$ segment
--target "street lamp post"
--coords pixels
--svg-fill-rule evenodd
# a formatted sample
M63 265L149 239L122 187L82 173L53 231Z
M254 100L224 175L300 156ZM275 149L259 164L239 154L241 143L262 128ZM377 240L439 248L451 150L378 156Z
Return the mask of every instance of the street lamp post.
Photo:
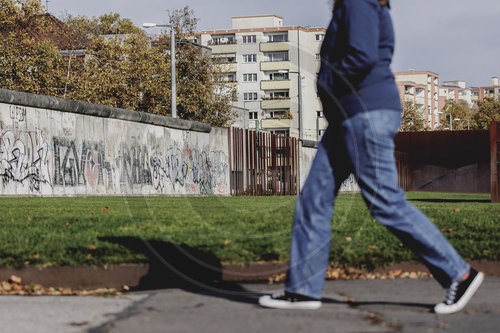
M142 27L146 28L161 27L165 27L170 28L171 46L171 118L177 118L176 101L176 81L175 58L175 37L174 30L172 25L161 25L154 23L144 23Z

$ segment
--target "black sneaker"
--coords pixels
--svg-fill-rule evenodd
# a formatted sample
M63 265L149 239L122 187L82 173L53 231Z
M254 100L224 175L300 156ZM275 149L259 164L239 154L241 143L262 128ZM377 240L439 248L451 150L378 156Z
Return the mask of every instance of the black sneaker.
M475 270L476 269L471 268L467 279L463 281L459 282L453 282L448 289L445 301L439 304L434 307L434 312L438 314L449 314L457 312L464 308L470 300L480 286L484 279L484 274Z
M320 308L322 304L320 300L297 294L286 292L281 293L270 295L266 295L259 298L259 304L264 307L270 308L281 309L291 309L314 310Z

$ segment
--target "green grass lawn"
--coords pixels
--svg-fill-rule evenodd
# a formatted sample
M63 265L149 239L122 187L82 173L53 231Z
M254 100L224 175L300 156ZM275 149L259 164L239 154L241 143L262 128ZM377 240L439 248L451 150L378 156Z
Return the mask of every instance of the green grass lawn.
M0 266L67 265L111 265L148 262L148 257L142 253L109 240L124 237L187 245L200 250L212 253L223 263L244 263L287 260L295 197L79 197L75 198L0 198ZM408 198L434 221L438 227L445 230L445 235L466 259L500 260L500 204L490 204L488 195L408 193ZM340 265L374 268L387 263L416 259L390 232L371 218L360 196L355 194L339 195L336 205L336 214L332 226L331 260Z

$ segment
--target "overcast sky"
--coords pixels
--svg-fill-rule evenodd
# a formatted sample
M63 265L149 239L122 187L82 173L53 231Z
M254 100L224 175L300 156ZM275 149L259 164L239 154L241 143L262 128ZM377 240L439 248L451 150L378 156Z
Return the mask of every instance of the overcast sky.
M428 70L439 74L441 82L451 80L465 80L469 86L483 86L490 85L492 76L500 76L500 0L392 0L392 12L396 33L396 52L393 64L393 71ZM122 17L131 19L135 24L140 26L145 22L166 23L167 17L166 10L181 8L187 5L191 7L199 19L199 30L231 28L231 16L274 14L284 17L284 26L309 26L326 27L330 18L332 0L164 0L50 0L48 4L49 12L63 18L67 14L75 15L97 16L112 12L119 13ZM44 5L46 0L41 0Z

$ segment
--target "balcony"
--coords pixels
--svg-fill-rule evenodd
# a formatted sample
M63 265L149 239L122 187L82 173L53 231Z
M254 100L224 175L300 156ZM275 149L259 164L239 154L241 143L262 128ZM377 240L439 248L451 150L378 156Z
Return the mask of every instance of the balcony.
M235 43L231 44L223 44L215 45L217 44L211 45L208 46L212 49L212 54L235 54L237 51L237 44Z
M260 70L263 71L272 71L285 70L289 70L290 68L290 61L274 61L270 62L261 62L260 65Z
M289 109L291 104L289 98L285 99L273 99L265 100L261 101L261 108L264 109Z
M235 63L221 63L223 64L218 64L217 66L223 74L224 73L233 73L237 72L237 64Z
M261 124L262 128L267 129L273 129L290 128L292 120L290 119L270 118L266 119L262 119L262 123Z
M261 90L289 90L291 85L290 80L274 80L270 81L261 81Z
M285 51L289 51L290 49L290 44L287 40L287 42L266 42L260 43L260 51L263 52L270 52Z

